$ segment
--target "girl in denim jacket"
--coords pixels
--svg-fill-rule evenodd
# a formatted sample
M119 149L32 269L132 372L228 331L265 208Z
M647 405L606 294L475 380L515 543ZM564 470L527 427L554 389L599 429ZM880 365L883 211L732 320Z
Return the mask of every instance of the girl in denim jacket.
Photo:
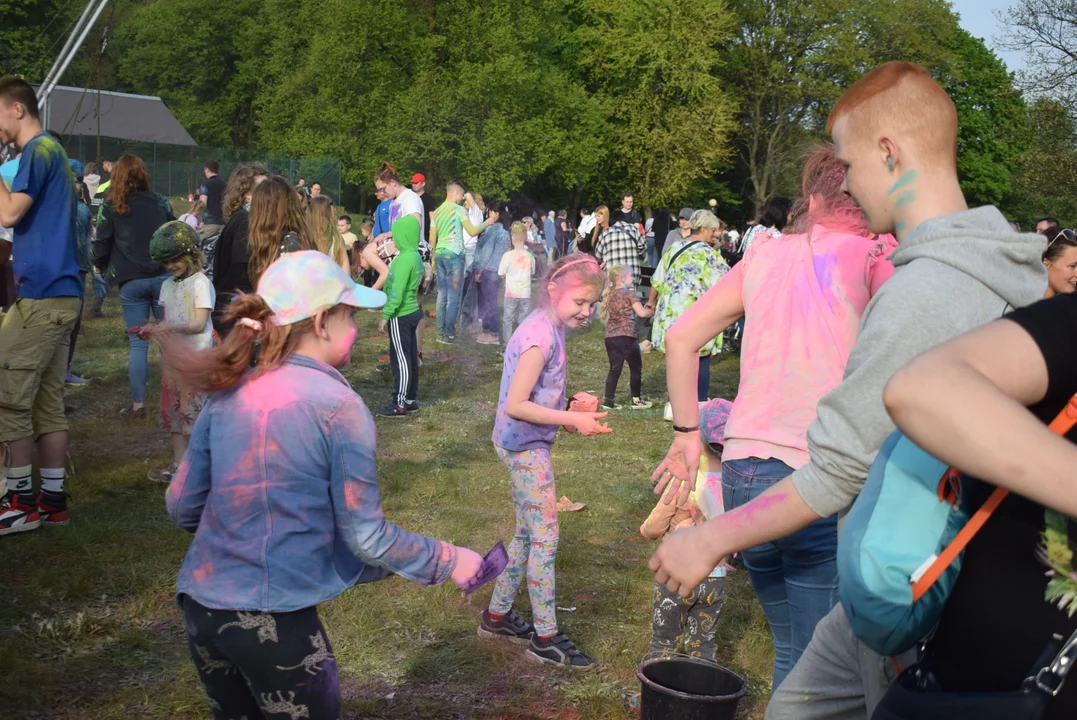
M437 585L450 578L461 586L477 574L482 559L473 551L405 531L384 518L375 475L376 428L367 407L336 369L347 365L357 332L354 308L381 306L385 294L355 285L329 257L313 250L288 254L269 267L258 282L258 295L240 295L225 314L236 325L222 345L198 353L166 338L162 341L170 366L191 389L214 392L195 424L189 448L166 495L172 520L195 536L178 577L177 596L186 620L189 647L216 719L266 716L334 720L342 716L338 670L316 607L354 585L396 574L422 585Z

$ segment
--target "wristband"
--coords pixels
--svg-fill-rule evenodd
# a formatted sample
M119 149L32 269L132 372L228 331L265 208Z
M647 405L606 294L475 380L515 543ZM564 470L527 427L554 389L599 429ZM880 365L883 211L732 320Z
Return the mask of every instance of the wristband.
M673 431L681 433L689 433L694 432L699 430L699 426L689 427L681 427L674 424Z

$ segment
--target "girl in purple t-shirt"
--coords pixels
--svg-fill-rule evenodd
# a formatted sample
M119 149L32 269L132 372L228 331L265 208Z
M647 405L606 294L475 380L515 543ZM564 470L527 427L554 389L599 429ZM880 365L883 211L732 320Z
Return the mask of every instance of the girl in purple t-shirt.
M505 350L505 359L492 441L499 456L509 469L517 524L516 534L508 549L509 564L496 583L488 610L483 613L478 632L483 638L500 638L528 643L527 657L536 662L579 669L593 669L595 660L579 651L558 629L555 608L554 564L559 535L551 451L559 425L572 426L586 436L611 432L600 420L608 413L564 411L566 378L564 327L579 327L592 313L605 285L605 276L596 259L581 253L572 253L555 262L540 285L541 305L515 331ZM526 575L534 622L534 628L512 610L513 601Z

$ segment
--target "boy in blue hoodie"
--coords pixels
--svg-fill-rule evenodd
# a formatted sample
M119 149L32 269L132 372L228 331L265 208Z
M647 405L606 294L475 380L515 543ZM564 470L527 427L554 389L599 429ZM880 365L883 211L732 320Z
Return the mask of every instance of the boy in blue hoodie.
M419 361L416 331L423 316L418 301L418 293L423 277L423 262L419 253L420 225L415 216L407 215L393 222L391 230L399 255L392 261L384 288L388 298L383 310L383 318L379 325L380 331L388 333L390 340L390 364L394 379L393 394L388 404L375 413L382 417L403 417L420 409L417 401Z

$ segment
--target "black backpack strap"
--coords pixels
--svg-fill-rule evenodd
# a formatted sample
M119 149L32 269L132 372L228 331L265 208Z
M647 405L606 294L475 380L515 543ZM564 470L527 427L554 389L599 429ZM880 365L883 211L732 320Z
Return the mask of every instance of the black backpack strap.
M673 256L667 266L667 272L672 269L676 261L682 253L694 246L702 243L704 241L698 240L687 243L678 250Z

